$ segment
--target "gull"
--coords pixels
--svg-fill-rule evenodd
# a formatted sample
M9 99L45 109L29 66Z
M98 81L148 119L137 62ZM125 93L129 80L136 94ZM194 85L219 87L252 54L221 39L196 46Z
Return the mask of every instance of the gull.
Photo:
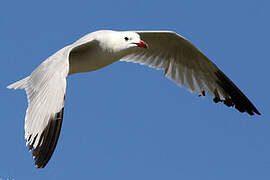
M25 89L28 101L28 106L25 117L25 132L26 146L29 145L29 151L31 151L37 168L44 168L49 161L55 149L60 133L63 117L66 88L66 77L73 74L98 70L119 60L148 66L163 71L165 76L181 87L183 86L193 93L198 93L200 97L208 94L213 97L214 103L221 102L230 107L234 107L241 112L245 112L250 115L261 114L251 102L240 90L222 71L188 40L182 36L172 31L122 31L100 30L88 34L71 44L58 51L43 62L27 77L8 86L11 89Z

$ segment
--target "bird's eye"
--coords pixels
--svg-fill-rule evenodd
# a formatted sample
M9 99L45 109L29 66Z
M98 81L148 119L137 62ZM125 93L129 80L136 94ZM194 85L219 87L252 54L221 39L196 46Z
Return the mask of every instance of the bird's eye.
M127 37L124 38L126 42L127 41L130 39Z

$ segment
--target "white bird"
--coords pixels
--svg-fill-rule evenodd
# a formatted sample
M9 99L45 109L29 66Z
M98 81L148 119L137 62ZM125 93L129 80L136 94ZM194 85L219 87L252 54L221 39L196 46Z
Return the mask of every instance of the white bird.
M186 39L174 32L170 31L122 31L100 30L86 35L72 44L65 47L48 58L41 64L27 77L8 86L8 88L21 89L25 89L28 100L28 106L25 118L25 133L26 145L29 145L29 151L32 150L32 154L35 161L35 165L39 168L45 167L52 155L56 146L60 133L63 116L64 103L66 88L66 77L72 74L97 70L113 63L119 60L136 63L149 66L159 70L163 70L165 76L174 81L180 86L185 86L192 92L198 92L201 97L207 93L214 97L214 102L222 102L228 106L233 106L241 112L246 112L251 115L260 114L254 105L249 100L224 73L199 50Z

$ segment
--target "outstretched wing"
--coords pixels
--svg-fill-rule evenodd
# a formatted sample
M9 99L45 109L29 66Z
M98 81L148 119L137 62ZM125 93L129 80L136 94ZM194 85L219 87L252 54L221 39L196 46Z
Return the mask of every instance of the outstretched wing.
M66 77L69 72L69 56L71 51L75 49L78 50L86 45L91 43L93 39L88 34L74 43L60 50L47 59L34 70L31 75L23 79L8 86L8 88L21 89L25 89L28 100L28 106L25 118L25 133L26 145L29 145L29 151L32 150L32 154L35 161L35 165L39 168L45 167L52 155L55 149L59 137L63 119L64 103L66 88Z
M69 66L68 57L71 47L67 46L50 57L35 69L30 76L28 76L19 88L24 88L26 92L28 100L28 106L25 118L25 134L26 144L29 145L29 150L33 150L32 152L37 168L43 168L48 163L55 149L59 136L63 118L64 100L66 89L66 77L68 73ZM16 88L15 83L14 85L10 85L9 88Z
M205 96L206 91L207 92L214 97L214 102L222 102L228 106L233 106L241 112L246 112L251 115L255 113L260 115L259 111L256 108L249 100L225 74L212 62L199 50L186 39L174 32L166 31L138 31L137 33L140 35L141 39L149 44L149 49L137 48L133 50L130 54L122 58L122 61L137 63L158 69L160 69L164 71L165 76L174 81L180 86L185 86L192 92L199 92L201 96Z

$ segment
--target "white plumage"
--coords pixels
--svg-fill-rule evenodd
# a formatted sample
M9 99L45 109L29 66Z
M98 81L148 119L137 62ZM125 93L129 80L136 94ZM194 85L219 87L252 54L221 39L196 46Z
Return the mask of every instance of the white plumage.
M8 86L8 88L21 89L25 89L28 100L28 106L25 118L25 138L30 150L33 150L33 154L37 167L45 167L52 155L58 140L61 128L66 87L66 77L71 74L93 71L109 65L118 60L137 63L151 67L159 70L163 70L166 77L177 83L180 87L185 86L193 93L198 92L202 97L207 93L214 97L214 102L222 102L228 106L234 106L241 112L246 112L251 115L260 113L248 99L208 58L186 39L174 32L168 31L124 31L120 32L105 30L91 33L83 37L74 43L63 48L47 59L32 72L31 75L23 79Z

